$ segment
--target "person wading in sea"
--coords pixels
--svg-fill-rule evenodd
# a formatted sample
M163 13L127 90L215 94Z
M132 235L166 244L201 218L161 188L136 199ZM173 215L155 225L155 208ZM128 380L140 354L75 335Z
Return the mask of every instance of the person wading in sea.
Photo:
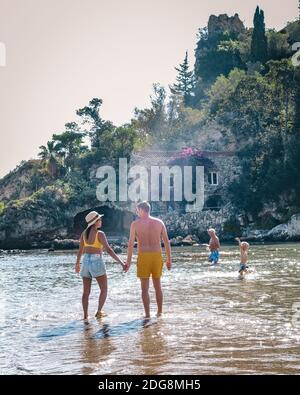
M163 222L159 219L150 216L150 212L151 208L149 202L142 202L137 204L137 213L140 218L136 220L131 224L130 235L128 246L128 255L125 269L126 273L130 268L135 240L137 239L138 246L137 275L141 282L142 297L145 313L145 318L150 318L149 280L152 275L152 282L155 290L157 306L157 316L162 316L163 296L161 285L161 279L163 266L163 262L161 244L161 240L163 240L167 257L166 265L169 271L172 265L170 244L166 228Z
M108 243L105 233L98 230L102 225L102 215L93 210L86 217L87 227L83 233L81 234L79 250L75 267L75 272L80 274L83 280L83 288L82 303L84 315L84 319L88 319L88 309L89 297L91 288L92 278L96 278L97 281L100 288L100 293L98 305L98 309L95 316L100 318L106 315L102 310L102 309L107 297L107 280L106 267L103 258L103 249L114 259L125 269L125 265L119 257L115 253ZM82 254L83 256L82 266L80 271L80 262Z

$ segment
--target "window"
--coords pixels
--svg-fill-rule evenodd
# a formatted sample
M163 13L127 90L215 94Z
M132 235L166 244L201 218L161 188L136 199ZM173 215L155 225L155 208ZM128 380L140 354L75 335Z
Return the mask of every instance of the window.
M208 181L210 185L218 185L218 173L216 172L210 172L208 175Z

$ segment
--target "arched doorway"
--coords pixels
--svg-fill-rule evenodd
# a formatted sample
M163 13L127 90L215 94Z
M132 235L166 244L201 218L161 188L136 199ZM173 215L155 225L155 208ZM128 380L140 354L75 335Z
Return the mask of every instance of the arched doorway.
M107 235L112 236L129 236L129 232L131 223L135 218L135 216L132 212L114 207L105 206L93 207L87 210L77 213L74 218L74 234L77 239L86 227L85 217L89 212L94 210L104 215L102 222L102 229Z

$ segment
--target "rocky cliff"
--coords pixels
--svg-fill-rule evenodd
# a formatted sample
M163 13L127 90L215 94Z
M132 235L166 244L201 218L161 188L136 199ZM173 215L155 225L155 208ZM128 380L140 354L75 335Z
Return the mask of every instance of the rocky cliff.
M245 27L243 23L240 19L238 14L236 14L232 17L231 17L226 14L222 14L218 16L212 15L211 15L208 22L208 33L209 37L211 37L219 34L224 32L233 33L237 35L246 31Z
M278 225L270 230L245 231L245 235L249 240L260 241L300 241L300 213L292 216L290 220L287 223Z

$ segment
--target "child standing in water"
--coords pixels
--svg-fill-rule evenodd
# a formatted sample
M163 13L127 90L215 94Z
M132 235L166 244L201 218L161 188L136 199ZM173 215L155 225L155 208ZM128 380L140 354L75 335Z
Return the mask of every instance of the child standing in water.
M205 244L205 245L208 249L210 252L209 259L208 257L209 262L214 263L212 264L217 264L219 260L220 255L219 251L220 245L219 238L217 237L215 229L210 228L208 231L210 238L209 244Z
M250 245L246 242L241 242L240 238L237 238L234 240L238 241L240 249L240 265L239 274L242 276L250 272L248 264L248 253Z

